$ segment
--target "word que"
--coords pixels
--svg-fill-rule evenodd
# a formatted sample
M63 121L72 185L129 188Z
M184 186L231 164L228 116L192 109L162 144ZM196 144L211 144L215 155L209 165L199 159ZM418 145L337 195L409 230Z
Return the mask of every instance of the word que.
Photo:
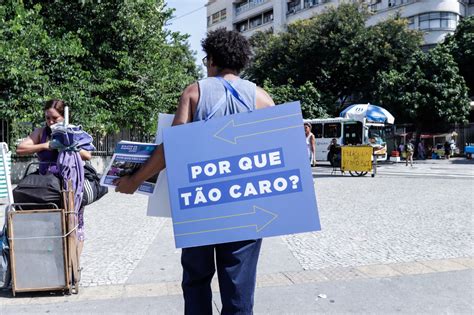
M200 162L188 165L189 178L191 182L205 180L222 177L237 175L245 173L271 169L284 166L282 150L280 149L270 150L250 153L243 155L228 157L217 160Z

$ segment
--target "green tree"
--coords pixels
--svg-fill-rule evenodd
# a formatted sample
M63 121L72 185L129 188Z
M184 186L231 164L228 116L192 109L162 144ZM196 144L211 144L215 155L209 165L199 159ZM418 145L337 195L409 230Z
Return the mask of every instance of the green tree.
M347 102L373 102L371 95L377 84L376 77L378 72L401 68L412 54L420 49L421 34L408 30L406 21L398 17L367 28L365 24L368 16L366 11L356 4L342 4L310 19L296 22L288 26L288 31L280 34L258 34L252 41L255 48L255 56L252 64L246 72L249 77L260 83L268 79L276 85L285 85L290 78L296 88L311 81L321 94L322 106L332 115L337 115Z
M474 97L474 15L461 20L453 35L448 36L443 44L448 47L458 66L461 74L464 78L469 89L469 95Z
M324 118L328 116L326 110L320 106L320 94L313 84L309 81L298 87L294 87L291 79L286 85L275 85L270 81L268 80L264 82L263 87L272 97L276 104L294 101L300 101L303 115L304 118Z
M50 36L44 27L43 20L39 14L41 8L38 4L28 10L22 5L13 1L8 4L0 6L0 65L0 115L3 119L11 121L37 121L42 118L40 106L45 98L64 95L70 90L74 91L79 90L81 84L86 84L88 77L88 73L82 70L76 59L86 54L81 45L80 41L74 34L66 33L60 38Z
M469 112L469 102L466 85L453 58L445 46L438 46L427 53L419 52L414 55L406 68L402 71L393 70L383 73L379 77L380 83L377 95L384 107L394 109L398 109L396 114L414 122L418 131L432 131L453 122L464 122Z
M164 26L167 20L171 18L173 11L165 8L163 0L150 0L128 1L124 0L88 1L77 2L48 0L43 13L50 30L60 35L66 32L72 32L78 34L88 54L80 61L84 68L92 74L91 87L92 103L88 105L94 112L101 129L114 130L125 127L141 130L146 133L155 130L157 113L173 111L183 88L198 77L198 72L194 62L194 56L186 42L187 36L166 30Z
M163 0L140 0L136 1L116 0L92 1L68 1L64 0L28 1L9 0L0 3L0 70L1 116L8 118L20 117L37 123L41 121L41 107L45 100L52 97L63 98L71 104L71 122L83 124L87 130L106 132L126 128L135 129L146 134L154 134L158 112L169 112L174 110L181 91L189 83L197 78L199 74L194 61L194 57L187 43L187 36L166 30L164 26L173 11L165 7Z

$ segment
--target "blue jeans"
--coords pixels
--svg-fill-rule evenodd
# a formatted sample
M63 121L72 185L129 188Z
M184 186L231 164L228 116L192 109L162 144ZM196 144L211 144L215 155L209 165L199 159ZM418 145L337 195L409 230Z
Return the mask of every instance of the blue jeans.
M217 267L218 278L222 304L222 314L253 314L254 295L256 280L256 269L262 240L253 240L186 248L182 249L181 261L183 268L183 277L182 286L185 303L185 314L212 314L212 293L210 284Z

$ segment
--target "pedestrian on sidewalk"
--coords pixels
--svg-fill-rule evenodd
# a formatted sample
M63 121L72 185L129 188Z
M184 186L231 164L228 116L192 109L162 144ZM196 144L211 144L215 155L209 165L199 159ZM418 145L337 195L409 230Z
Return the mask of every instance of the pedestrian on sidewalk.
M451 146L449 142L447 140L444 144L444 151L445 159L449 159L451 154Z
M406 165L407 167L410 162L410 166L413 166L413 162L414 146L412 142L413 141L409 141L405 146L406 158Z
M418 144L418 159L420 160L424 160L425 158L425 149L424 140L420 140L420 142Z
M311 131L311 124L307 122L304 125L306 140L307 149L310 162L311 166L316 166L315 149L315 137L313 133Z
M173 125L177 125L264 108L275 105L273 101L265 91L249 81L240 78L239 74L249 61L251 50L247 39L237 32L220 28L208 33L207 38L201 42L206 55L202 60L207 69L208 77L186 87L181 96L175 116ZM217 268L218 278L222 304L222 314L252 314L256 281L256 270L262 239L186 248L183 249L181 259L183 270L183 277L182 286L185 304L185 314L212 314L212 300L211 281ZM161 171L165 166L163 148L161 144L141 169L131 176L122 177L116 180L116 191L124 193L133 193L142 182ZM224 100L218 108L213 107L222 99Z

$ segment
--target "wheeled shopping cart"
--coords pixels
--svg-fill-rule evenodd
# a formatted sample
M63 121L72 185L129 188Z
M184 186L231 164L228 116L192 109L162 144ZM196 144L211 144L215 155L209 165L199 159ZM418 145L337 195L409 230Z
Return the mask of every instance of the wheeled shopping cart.
M11 177L11 167L10 154L6 143L0 143L0 197L7 200L6 205L6 228L9 246L9 262L12 278L12 290L14 295L19 292L48 291L59 290L65 293L78 293L80 276L76 231L77 227L77 215L74 210L74 196L70 180L66 189L61 192L62 202L60 203L61 207L53 203L15 203L12 192Z
M76 233L77 227L77 215L74 210L74 195L69 182L67 190L62 191L63 199L61 209L55 204L12 203L8 209L8 236L10 247L10 258L12 278L12 289L14 297L18 292L49 291L61 291L67 294L78 293L79 287L80 275Z

